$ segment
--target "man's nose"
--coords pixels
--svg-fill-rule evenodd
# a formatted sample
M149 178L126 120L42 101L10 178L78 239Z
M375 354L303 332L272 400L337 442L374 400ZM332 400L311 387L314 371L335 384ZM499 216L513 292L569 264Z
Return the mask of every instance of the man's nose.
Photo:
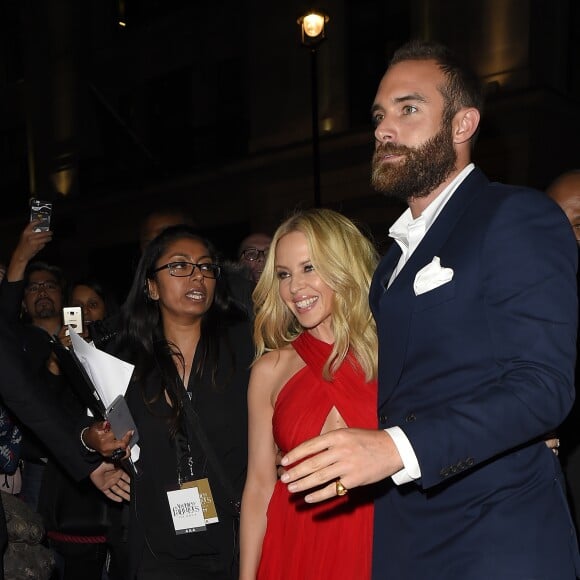
M394 140L394 136L395 132L394 128L386 115L385 115L378 125L376 126L374 134L377 142L382 143Z

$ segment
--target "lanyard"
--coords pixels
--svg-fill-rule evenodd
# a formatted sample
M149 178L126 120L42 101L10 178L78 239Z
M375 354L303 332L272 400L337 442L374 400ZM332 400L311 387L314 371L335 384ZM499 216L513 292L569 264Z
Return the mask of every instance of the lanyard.
M191 442L195 442L195 438L192 438L190 427L187 418L187 414L184 408L185 405L193 405L190 391L186 391L180 402L181 407L180 420L180 425L174 437L174 442L176 453L176 460L177 480L179 485L186 482L206 477L207 473L207 460L202 449L197 449L198 455L195 460L191 448Z

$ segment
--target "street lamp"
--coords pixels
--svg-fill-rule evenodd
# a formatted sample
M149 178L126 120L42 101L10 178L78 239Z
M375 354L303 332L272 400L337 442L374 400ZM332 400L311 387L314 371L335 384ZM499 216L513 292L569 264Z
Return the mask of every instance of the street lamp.
M304 47L309 48L311 56L311 89L312 123L313 163L314 195L315 207L321 207L320 176L319 132L318 111L318 86L317 63L317 48L320 43L325 40L325 25L329 20L329 16L320 12L312 10L300 17L297 21L301 29L301 42Z

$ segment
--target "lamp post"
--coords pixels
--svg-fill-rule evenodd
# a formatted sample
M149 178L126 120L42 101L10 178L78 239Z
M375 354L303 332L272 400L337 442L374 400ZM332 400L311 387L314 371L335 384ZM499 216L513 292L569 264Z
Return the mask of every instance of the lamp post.
M317 11L311 11L297 19L297 22L301 28L301 41L302 45L310 50L311 60L311 92L312 126L313 163L314 199L315 207L321 207L320 170L319 137L318 102L318 84L317 61L317 49L319 45L325 38L325 25L329 20L329 16Z

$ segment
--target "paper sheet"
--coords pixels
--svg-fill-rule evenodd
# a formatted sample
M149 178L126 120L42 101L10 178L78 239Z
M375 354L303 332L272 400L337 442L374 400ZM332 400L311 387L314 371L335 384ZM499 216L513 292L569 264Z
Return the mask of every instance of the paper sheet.
M125 395L135 366L96 348L93 343L88 343L73 331L70 335L73 349L78 359L85 369L105 407L108 408L118 395ZM134 445L131 450L131 458L137 462L139 455L138 445Z
M70 336L74 351L95 387L105 407L109 406L118 395L124 395L127 389L134 367L135 366L115 357L96 348L92 343L88 343L73 331Z

